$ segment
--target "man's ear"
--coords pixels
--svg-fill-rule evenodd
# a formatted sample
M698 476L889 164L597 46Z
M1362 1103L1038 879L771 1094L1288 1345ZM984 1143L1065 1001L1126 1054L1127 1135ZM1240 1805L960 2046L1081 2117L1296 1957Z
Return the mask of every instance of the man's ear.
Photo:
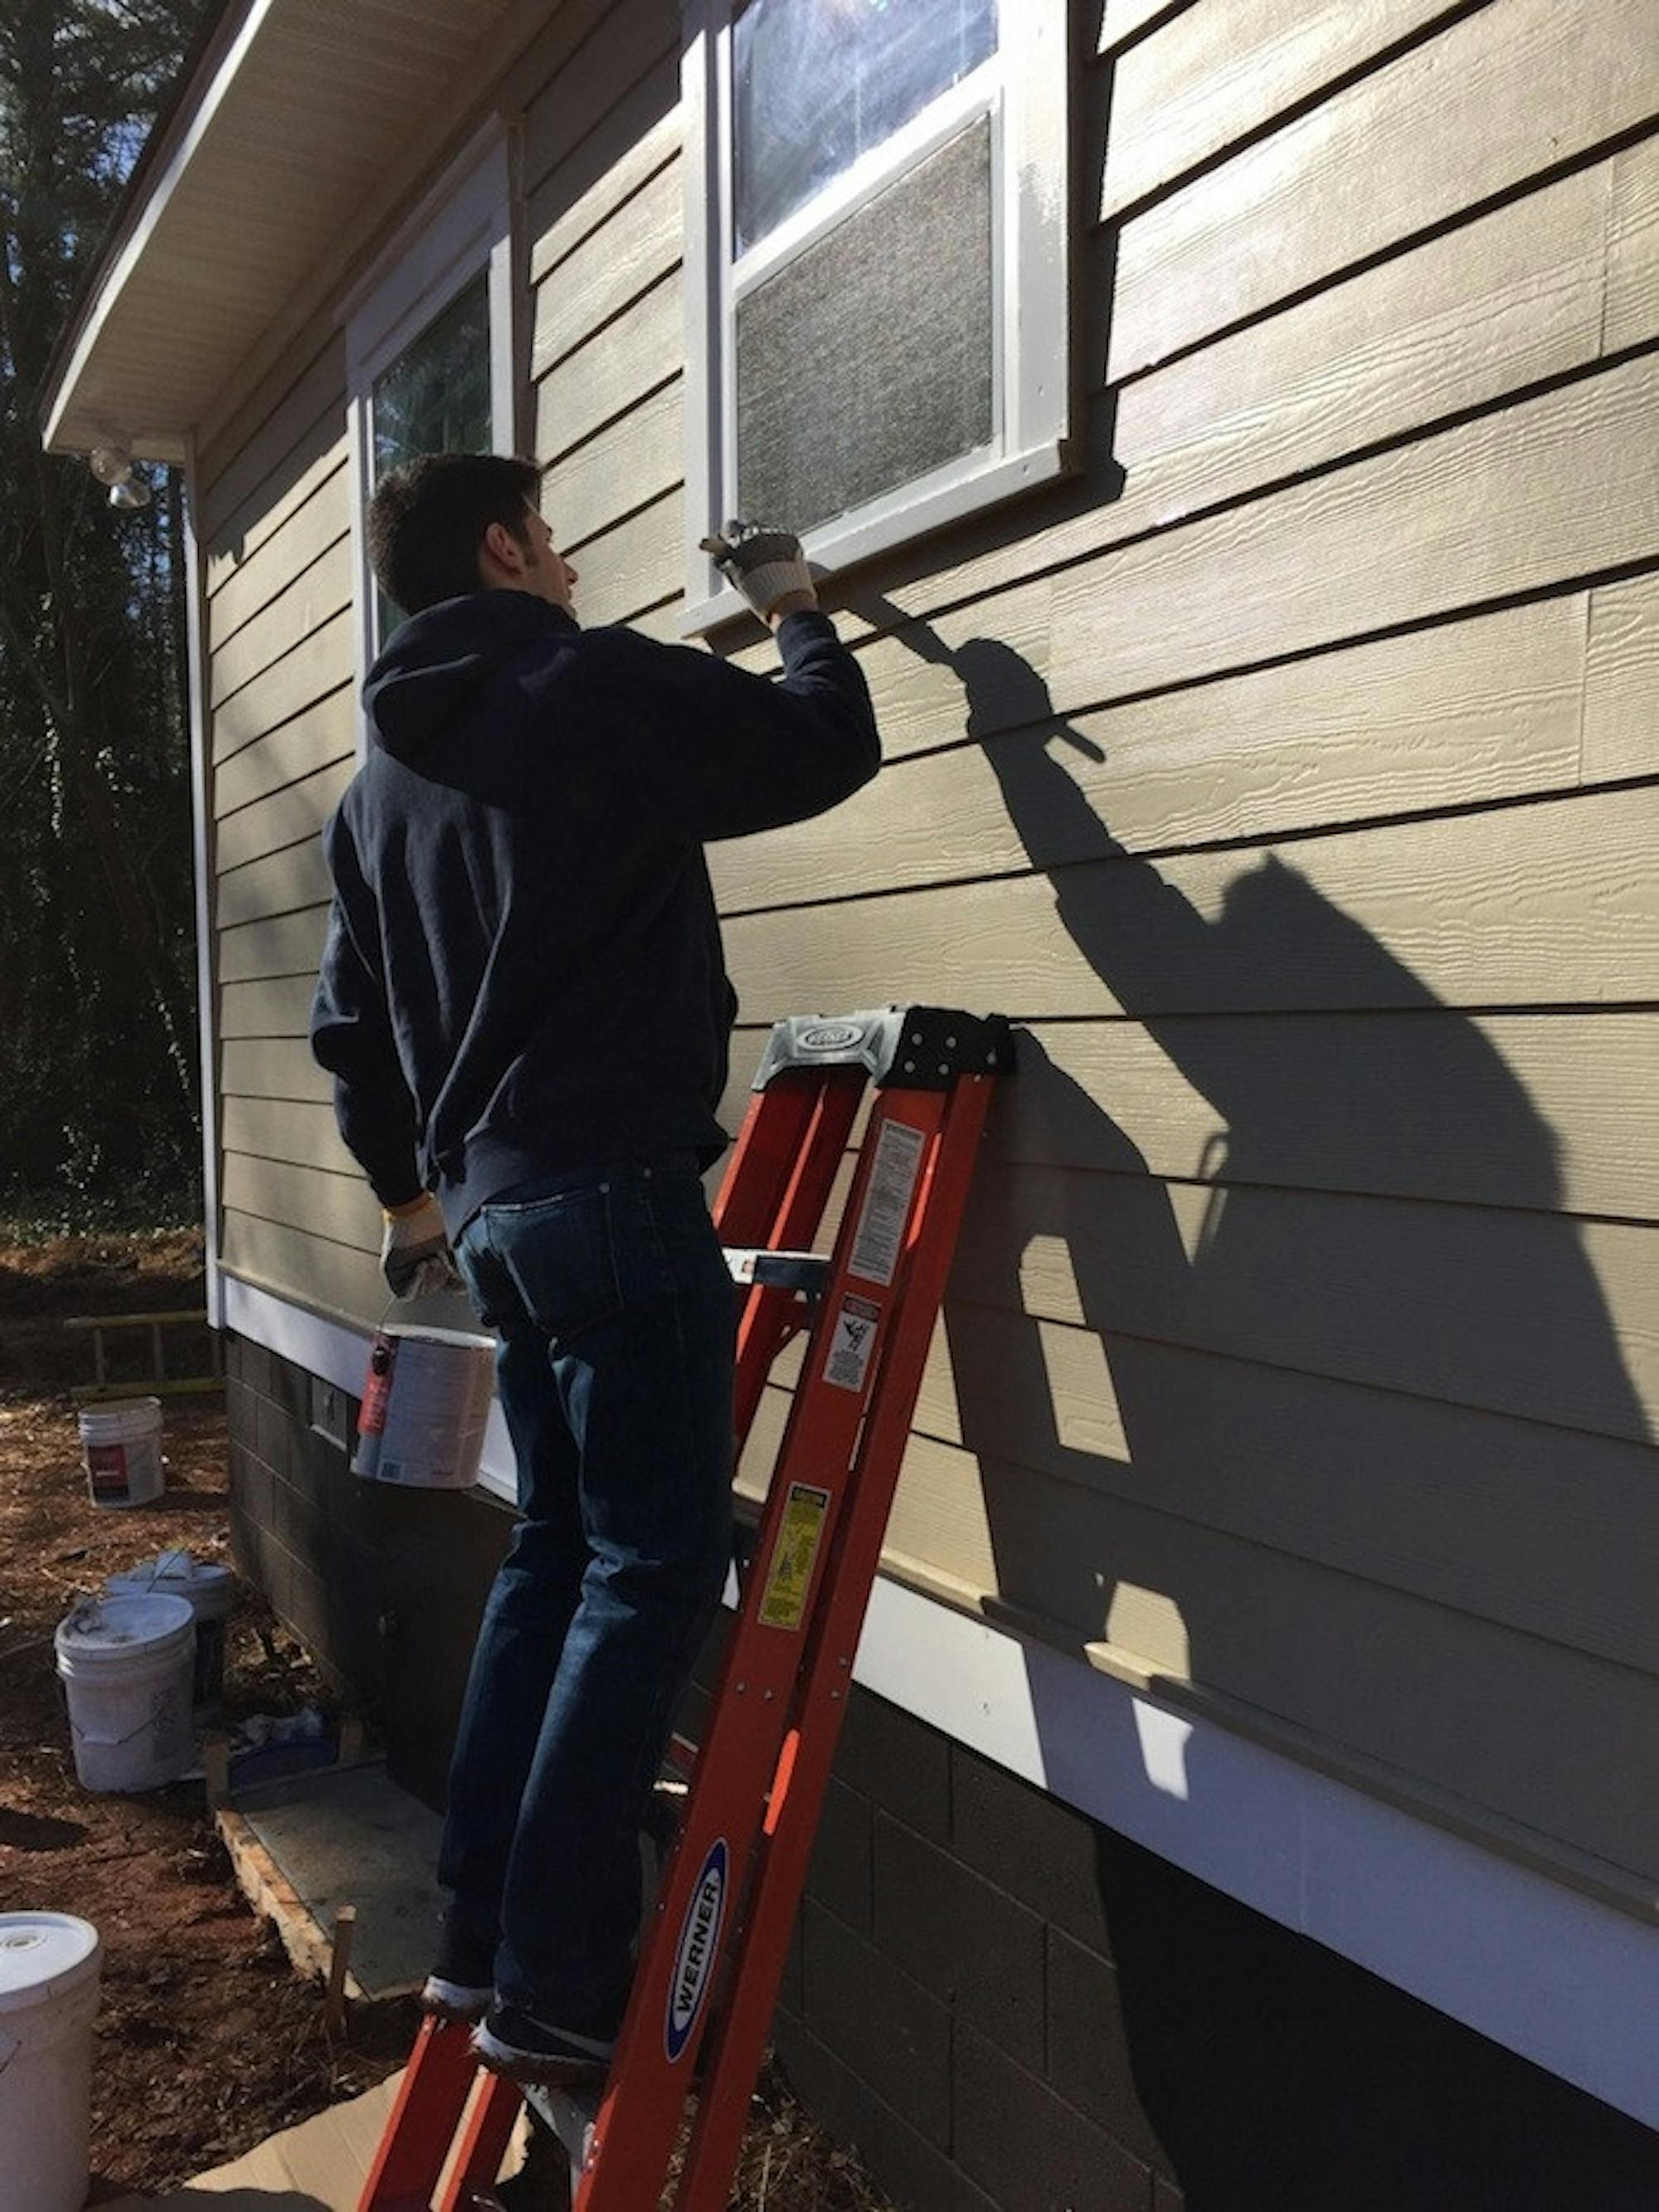
M487 574L490 568L505 569L509 574L517 575L524 567L524 548L503 523L496 521L489 524L480 543L480 561Z

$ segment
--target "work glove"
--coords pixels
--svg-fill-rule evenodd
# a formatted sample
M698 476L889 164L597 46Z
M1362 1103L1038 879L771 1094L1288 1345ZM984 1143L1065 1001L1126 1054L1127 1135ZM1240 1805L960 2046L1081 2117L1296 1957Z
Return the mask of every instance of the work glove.
M793 592L811 593L816 604L816 584L799 538L787 531L733 520L726 524L723 532L701 540L701 547L764 621L780 601Z
M431 1194L424 1194L404 1205L384 1209L385 1227L381 1251L381 1267L393 1297L414 1298L459 1287L460 1279L452 1256L441 1211Z

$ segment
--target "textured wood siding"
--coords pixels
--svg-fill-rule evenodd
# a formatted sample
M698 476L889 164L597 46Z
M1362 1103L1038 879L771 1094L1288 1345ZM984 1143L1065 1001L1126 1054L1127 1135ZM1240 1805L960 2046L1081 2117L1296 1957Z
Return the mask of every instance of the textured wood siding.
M1108 0L1078 84L1079 475L849 579L840 617L876 694L889 762L877 784L830 817L712 855L743 1012L739 1068L777 1014L910 997L1000 1006L1028 1025L1023 1071L1000 1105L891 1529L890 1567L951 1602L986 1609L1487 1838L1633 1899L1659 1875L1659 1650L1644 1598L1659 1569L1659 63L1647 0L1268 5L1268 0ZM339 1142L303 1033L325 908L315 830L349 771L354 721L340 350L329 343L214 462L208 498L227 1265L360 1318L379 1304L374 1211ZM583 614L673 636L680 600L684 430L678 20L673 0L568 0L526 79L526 372L551 523L580 571ZM743 1480L753 1489L786 1404L775 1388Z
M305 1034L330 897L318 833L355 769L356 678L343 341L318 335L314 356L249 401L202 468L214 814L223 1263L239 1276L362 1321L380 1310L379 1211L334 1127L329 1080L312 1062ZM581 595L588 620L635 619L669 630L678 589L683 428L680 408L678 18L669 0L608 10L596 0L569 0L514 76L526 99L521 167L534 292L530 368L540 451L552 459L546 511L588 580Z
M1659 898L1651 860L1659 751L1659 52L1636 0L1565 15L1535 0L1285 9L1206 0L1171 10L1109 4L1080 108L1089 123L1078 301L1088 410L1079 480L852 579L845 617L878 698L889 762L877 784L830 817L714 855L744 1021L914 996L1000 1006L1030 1025L1021 1076L1000 1104L890 1533L889 1566L922 1587L1071 1646L1448 1820L1636 1901L1656 1873L1659 1655L1644 1597L1659 1557ZM781 1375L743 1479L755 1487L787 1406Z

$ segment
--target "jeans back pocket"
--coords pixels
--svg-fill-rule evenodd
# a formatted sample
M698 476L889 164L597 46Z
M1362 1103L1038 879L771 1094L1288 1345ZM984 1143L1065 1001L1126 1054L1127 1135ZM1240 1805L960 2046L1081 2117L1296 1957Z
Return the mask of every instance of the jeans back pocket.
M614 1248L609 1182L586 1185L520 1204L494 1205L484 1208L490 1246L515 1288L528 1316L550 1338L572 1338L615 1316L623 1304Z

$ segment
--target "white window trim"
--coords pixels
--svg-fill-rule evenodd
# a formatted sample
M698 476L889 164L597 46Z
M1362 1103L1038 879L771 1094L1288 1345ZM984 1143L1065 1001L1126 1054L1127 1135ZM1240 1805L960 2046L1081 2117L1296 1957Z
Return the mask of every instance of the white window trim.
M989 116L994 148L993 319L1001 340L994 364L994 442L806 533L807 556L823 570L843 569L1049 481L1070 469L1071 348L1067 248L1069 225L1066 9L1063 0L1001 0L1000 52L735 261L726 248L733 234L731 81L734 0L686 0L684 52L686 427L686 607L679 623L683 635L700 635L744 613L744 600L714 570L698 542L730 514L735 482L735 360L732 337L737 298L842 220L852 209L982 114Z
M358 668L366 670L374 653L374 583L368 559L363 518L373 490L373 447L368 420L374 384L380 374L482 270L488 270L490 344L491 450L510 453L516 449L518 404L516 301L512 217L513 181L509 140L500 121L493 121L481 131L428 192L337 308L337 319L346 331L348 445L353 510L354 563L354 630ZM360 700L357 711L359 757L367 751L367 729Z

